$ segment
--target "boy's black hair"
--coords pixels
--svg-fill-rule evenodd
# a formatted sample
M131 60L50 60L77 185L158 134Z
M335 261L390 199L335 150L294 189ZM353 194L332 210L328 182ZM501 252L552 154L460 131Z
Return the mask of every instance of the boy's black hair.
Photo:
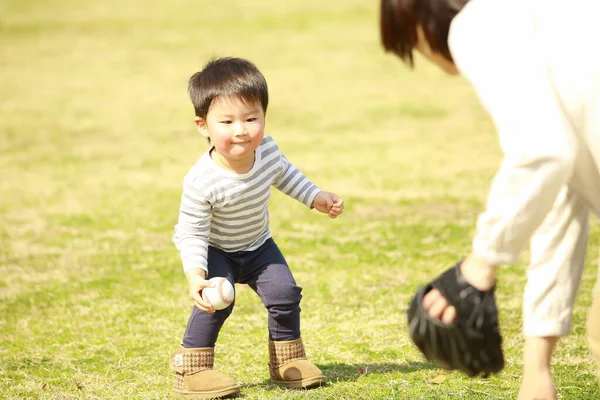
M386 52L391 51L412 67L413 63L413 50L417 43L417 26L420 25L424 31L425 37L432 51L440 53L449 61L453 61L448 44L448 36L451 21L469 0L381 0L380 7L380 34L383 47Z
M241 58L225 57L213 59L206 64L202 70L192 75L188 83L188 92L194 107L196 116L205 120L210 106L213 100L218 97L229 97L236 98L249 103L261 103L264 112L267 112L268 100L268 88L265 78L255 65L249 61Z

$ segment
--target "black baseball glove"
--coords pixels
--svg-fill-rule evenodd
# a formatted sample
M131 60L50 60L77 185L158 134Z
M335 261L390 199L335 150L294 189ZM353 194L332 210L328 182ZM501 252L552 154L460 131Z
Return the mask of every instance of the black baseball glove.
M431 282L418 290L410 305L408 312L408 321L411 339L428 360L438 364L445 369L461 371L471 377L481 374L485 377L492 373L497 373L504 368L504 360L502 348L502 339L498 324L498 315L493 288L483 293L466 282L460 271L460 262L457 265L447 270ZM437 289L456 310L456 319L452 324L446 324L437 319L430 317L423 307L423 297L433 288Z

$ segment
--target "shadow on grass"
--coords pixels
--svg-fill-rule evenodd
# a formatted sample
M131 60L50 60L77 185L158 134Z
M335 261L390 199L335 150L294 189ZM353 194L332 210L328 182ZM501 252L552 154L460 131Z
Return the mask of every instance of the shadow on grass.
M370 363L348 364L321 364L317 365L322 371L327 378L328 383L339 382L350 382L355 381L359 378L365 376L381 374L398 373L410 373L428 370L435 370L440 368L434 364L423 362L410 362L408 363ZM278 386L272 383L269 378L258 384L254 383L242 385L242 388L247 387L254 387L259 386L277 388Z
M423 362L411 362L407 363L370 363L348 364L324 364L319 366L329 381L354 381L360 377L377 374L399 373L411 373L426 370L432 370L439 369L435 364Z

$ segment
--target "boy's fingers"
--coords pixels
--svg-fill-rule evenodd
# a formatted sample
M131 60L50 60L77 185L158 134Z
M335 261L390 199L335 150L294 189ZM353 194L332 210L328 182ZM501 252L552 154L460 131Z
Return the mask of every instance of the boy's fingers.
M197 303L195 303L195 306L199 309L210 314L214 313L216 311L212 308L210 308L204 307Z
M214 309L211 304L203 300L202 295L201 297L201 292L197 292L197 293L192 294L192 300L196 307L202 310L210 313L214 312Z
M331 207L333 208L329 211L336 214L337 215L341 214L343 209L344 208L335 207Z
M195 298L194 301L195 306L203 311L210 313L212 313L215 311L213 307L211 305L200 298Z
M198 303L202 302L202 299L200 293L196 293L192 294L192 299L194 303Z

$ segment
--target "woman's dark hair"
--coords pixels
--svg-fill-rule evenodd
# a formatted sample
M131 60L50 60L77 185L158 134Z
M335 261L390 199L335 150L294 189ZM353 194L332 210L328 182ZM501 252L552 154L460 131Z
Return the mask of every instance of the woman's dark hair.
M238 58L225 57L211 60L206 64L202 70L191 76L188 83L188 91L195 110L195 115L205 120L210 106L215 97L223 97L238 98L244 102L253 103L257 102L261 104L264 112L267 112L268 100L268 88L265 78L254 64L244 59Z
M380 32L382 44L386 52L393 52L412 67L413 63L413 50L417 43L417 26L421 26L431 50L441 54L450 61L453 61L448 45L448 36L450 24L453 19L469 0L381 0L380 7Z

